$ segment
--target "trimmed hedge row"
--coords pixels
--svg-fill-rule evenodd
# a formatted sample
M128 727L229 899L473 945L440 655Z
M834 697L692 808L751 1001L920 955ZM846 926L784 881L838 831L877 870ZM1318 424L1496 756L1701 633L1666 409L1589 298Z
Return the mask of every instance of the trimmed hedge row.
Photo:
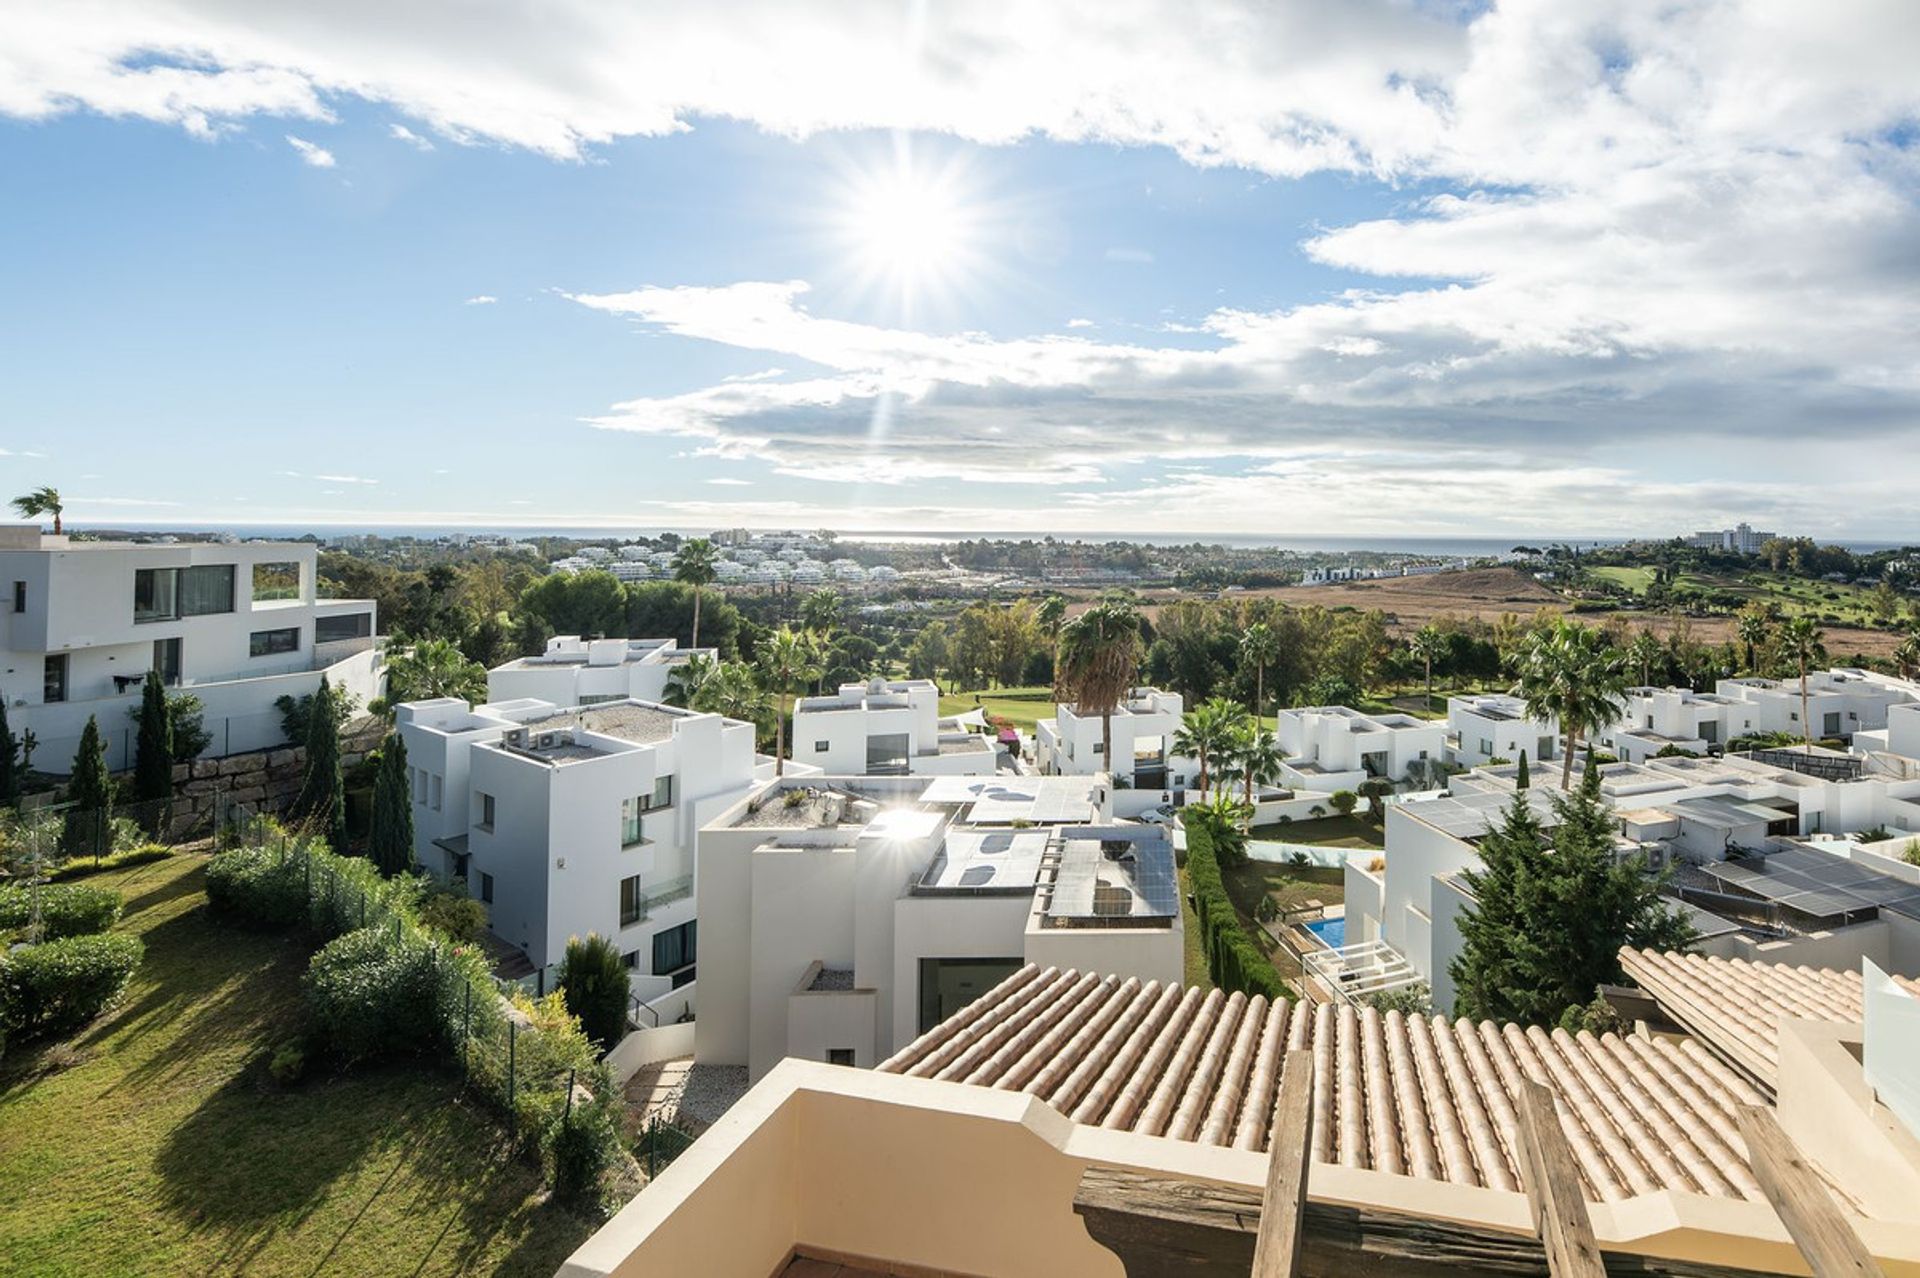
M128 868L169 858L175 851L166 845L151 843L141 845L94 860L78 860L70 861L51 871L47 877L54 882L83 878L105 872Z
M1289 995L1289 989L1243 929L1224 885L1215 848L1215 832L1209 819L1196 813L1186 821L1187 865L1210 978L1222 991L1266 995L1269 999Z
M132 936L108 934L73 936L21 948L0 956L0 1028L8 1038L64 1034L80 1027L119 998L144 955L143 942Z
M104 932L119 920L123 907L120 895L110 890L91 886L45 884L38 891L42 938L49 941ZM35 890L19 884L0 884L0 934L23 930L31 923Z

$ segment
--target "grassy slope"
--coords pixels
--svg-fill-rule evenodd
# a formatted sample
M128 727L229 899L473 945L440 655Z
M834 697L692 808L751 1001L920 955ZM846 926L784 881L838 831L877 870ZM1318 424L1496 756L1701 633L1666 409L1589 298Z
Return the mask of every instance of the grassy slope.
M957 715L982 706L990 714L1006 718L1023 731L1031 732L1039 719L1054 717L1055 709L1051 689L1044 687L1012 687L979 692L978 698L971 692L951 694L941 697L940 710L941 715Z
M1587 570L1595 577L1608 581L1637 595L1644 594L1653 581L1655 574L1654 569L1643 567L1613 566L1600 566Z
M1384 848L1384 831L1382 826L1357 816L1340 817L1336 815L1324 818L1256 826L1250 832L1255 839L1346 848Z
M146 939L147 958L122 1006L71 1041L84 1059L59 1073L39 1073L46 1051L17 1048L0 1065L0 1272L43 1275L247 1274L550 1274L591 1228L575 1216L540 1205L536 1170L502 1156L492 1119L463 1103L457 1079L425 1064L403 1063L311 1079L288 1092L265 1078L264 1050L295 1032L305 948L296 940L223 928L208 917L202 889L204 860L186 856L89 880L119 889L129 902L123 928Z

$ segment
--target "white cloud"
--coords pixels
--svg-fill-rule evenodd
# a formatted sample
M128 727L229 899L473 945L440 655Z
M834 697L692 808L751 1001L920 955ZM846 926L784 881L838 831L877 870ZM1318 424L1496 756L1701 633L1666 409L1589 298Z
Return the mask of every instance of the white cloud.
M330 151L316 144L289 133L284 139L297 152L304 163L312 167L325 168L332 168L336 166L336 158Z
M16 457L34 459L46 458L46 454L40 451L26 450L15 450L0 448L0 457Z
M492 305L497 303L498 298L492 295L480 294L465 299L464 305L471 306Z
M1107 262L1126 264L1151 264L1155 262L1155 255L1150 251L1141 248L1124 246L1115 246L1106 249L1103 256Z
M1067 320L1065 326L1070 329L1077 329L1090 328L1095 326L1095 322L1091 319L1076 317Z
M378 479L342 474L315 474L313 478L323 482L356 485L376 485L380 483Z
M751 481L729 477L715 477L705 480L707 484L715 486L742 487L753 486Z
M432 141L399 123L392 123L389 127L389 135L392 139L403 142L422 152L430 152L436 149Z
M154 508L173 508L181 505L179 501L117 496L99 496L83 495L65 499L75 507Z

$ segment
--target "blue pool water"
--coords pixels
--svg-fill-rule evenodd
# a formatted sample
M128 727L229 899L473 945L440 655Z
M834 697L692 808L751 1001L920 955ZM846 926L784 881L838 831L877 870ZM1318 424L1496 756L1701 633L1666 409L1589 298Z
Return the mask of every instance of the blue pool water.
M1335 917L1315 920L1304 925L1308 931L1313 932L1328 948L1339 949L1344 945L1345 917Z

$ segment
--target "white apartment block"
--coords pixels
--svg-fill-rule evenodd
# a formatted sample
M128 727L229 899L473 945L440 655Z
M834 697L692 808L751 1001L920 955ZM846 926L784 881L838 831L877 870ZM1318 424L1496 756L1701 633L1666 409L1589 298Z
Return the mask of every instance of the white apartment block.
M628 961L635 995L646 1002L692 980L696 954L694 833L772 772L772 761L755 754L752 724L632 699L571 708L531 699L477 705L450 698L402 704L396 719L412 771L416 859L442 879L465 879L469 893L488 906L491 931L523 952L547 989L570 938L593 932L614 941Z
M1538 719L1530 717L1521 698L1504 694L1458 695L1448 698L1447 728L1452 740L1450 748L1452 762L1471 769L1498 759L1516 763L1523 751L1531 763L1553 762L1559 753L1560 727L1557 715Z
M1863 731L1855 735L1853 745L1856 752L1878 752L1899 756L1904 760L1920 764L1920 700L1889 706L1887 714L1887 724L1884 729Z
M999 752L991 737L964 729L957 720L939 716L939 688L929 680L875 680L842 685L835 694L802 698L793 706L792 757L832 775L990 775L999 770Z
M1758 711L1741 698L1680 688L1635 687L1628 690L1625 709L1619 721L1594 736L1595 746L1630 764L1644 762L1670 746L1695 754L1705 754L1735 738L1757 730Z
M46 535L33 526L0 527L0 578L6 601L5 653L0 658L0 687L16 737L30 729L38 740L33 766L53 773L67 770L89 716L98 719L112 769L133 766L134 709L148 669L158 669L170 686L189 691L202 701L213 756L286 745L275 701L313 693L323 675L363 703L380 694L382 675L373 601L321 599L317 592L317 548L309 543L143 543L92 541Z
M1081 714L1070 703L1057 704L1055 718L1038 721L1034 737L1036 761L1043 774L1065 776L1113 775L1122 786L1144 791L1180 791L1193 782L1198 764L1173 755L1173 739L1182 727L1184 707L1181 695L1143 686L1132 690L1111 715L1113 760L1105 758L1102 717L1096 713Z
M1856 732L1886 729L1889 707L1917 700L1914 685L1885 675L1852 668L1836 668L1808 674L1808 719L1813 737L1849 741ZM1739 678L1718 681L1715 692L1738 700L1751 707L1752 731L1803 735L1799 679Z
M1423 786L1436 779L1435 768L1447 758L1448 724L1396 713L1371 716L1344 706L1288 708L1278 711L1276 737L1283 754L1282 785L1297 789L1319 791L1353 790L1371 778Z
M698 905L707 930L701 954L694 1058L701 1063L745 1065L756 1080L786 1056L871 1067L1029 962L1176 983L1181 979L1183 938L1171 842L1157 826L1112 823L1107 777L783 778L757 790L700 830Z
M533 699L560 706L579 706L617 700L662 701L673 672L696 653L715 659L716 649L681 650L673 639L584 638L577 636L556 636L548 640L544 653L507 662L488 671L488 699L493 702Z
M1772 962L1856 965L1861 956L1904 973L1920 973L1920 909L1897 910L1831 896L1803 883L1804 895L1774 893L1775 904L1744 899L1769 854L1797 847L1820 850L1836 861L1835 883L1875 877L1837 868L1848 860L1870 865L1889 880L1909 879L1920 894L1920 871L1869 850L1861 835L1886 830L1894 844L1920 831L1920 782L1868 778L1828 780L1738 757L1722 759L1666 758L1642 764L1603 764L1603 791L1619 822L1621 855L1644 855L1652 869L1674 864L1705 952ZM1346 862L1344 947L1356 981L1397 964L1431 984L1436 1008L1451 1012L1455 991L1448 968L1461 950L1458 916L1473 900L1460 875L1479 864L1478 843L1502 818L1514 795L1515 766L1506 764L1454 779L1448 797L1413 800L1388 807L1385 854L1358 854ZM1555 824L1551 804L1558 773L1535 770L1527 799L1544 826Z
M1692 546L1700 549L1730 551L1746 555L1758 554L1764 543L1777 537L1776 532L1756 530L1743 521L1731 529L1701 531L1696 533L1689 539Z

